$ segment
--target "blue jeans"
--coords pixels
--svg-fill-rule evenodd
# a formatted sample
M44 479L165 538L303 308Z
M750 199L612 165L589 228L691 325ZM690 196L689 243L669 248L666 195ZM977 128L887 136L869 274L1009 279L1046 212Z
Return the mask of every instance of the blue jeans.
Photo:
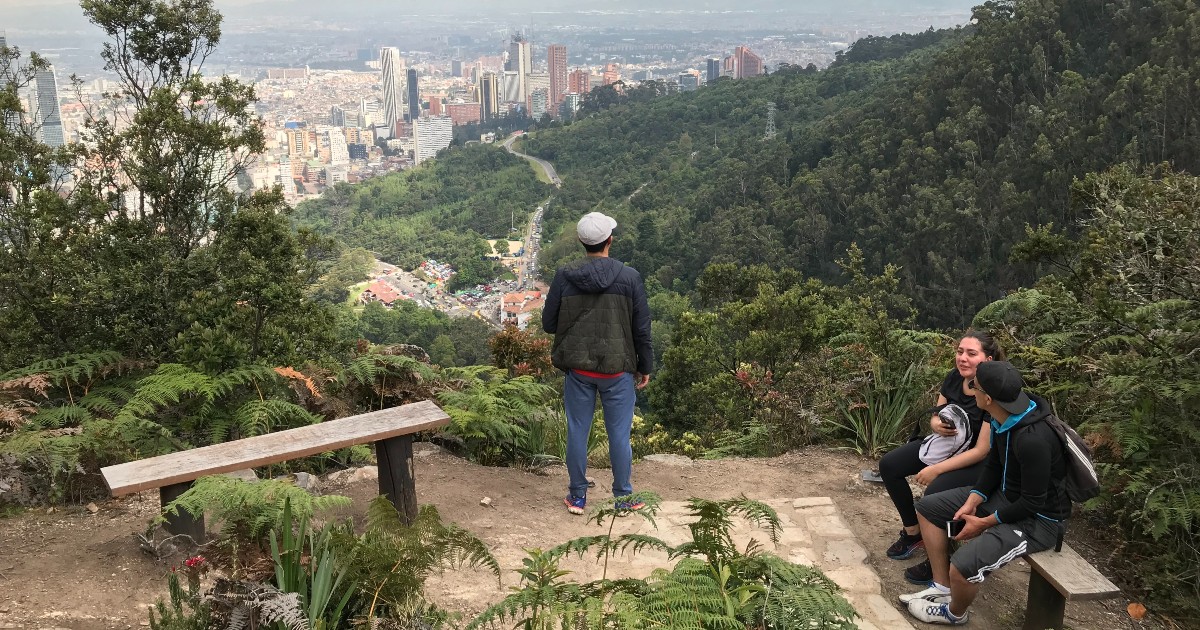
M615 378L593 378L568 371L564 382L564 403L567 419L567 445L566 462L570 479L569 491L573 496L585 498L588 486L586 478L588 440L593 421L597 394L600 398L608 439L610 460L614 479L612 491L615 496L631 495L632 452L630 438L632 420L636 398L633 373L625 373Z

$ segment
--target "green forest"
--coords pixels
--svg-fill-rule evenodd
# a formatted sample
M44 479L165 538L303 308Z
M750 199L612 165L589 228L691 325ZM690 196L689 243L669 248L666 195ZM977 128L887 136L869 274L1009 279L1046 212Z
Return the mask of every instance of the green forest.
M408 269L415 269L421 261L431 258L454 265L456 272L451 288L469 287L490 281L501 272L500 266L483 259L489 252L485 239L508 238L514 223L520 230L529 211L549 194L523 160L509 154L497 146L476 144L463 147L417 169L369 180L359 185L340 184L327 191L320 199L299 204L292 218L298 227L335 238L344 245L369 249L381 260Z
M459 145L418 169L333 189L293 210L276 190L236 194L225 185L266 143L251 113L254 88L229 77L209 82L200 69L220 40L221 17L210 1L82 0L82 11L110 40L100 53L135 115L118 125L112 112L92 112L79 144L49 149L23 113L20 95L47 60L12 48L0 50L0 120L24 121L0 126L0 482L19 482L22 494L0 493L0 508L89 501L104 496L100 466L334 419L418 400L436 400L453 420L435 439L456 454L485 465L535 468L562 459L565 426L546 335L454 319L415 306L350 308L348 287L367 278L375 257L408 268L429 257L456 265L458 287L488 281L500 271L483 257L486 238L504 236L546 198L542 276L581 251L572 229L578 216L597 209L618 219L612 255L642 271L650 297L657 363L633 438L635 455L672 451L694 457L769 456L811 444L875 457L907 439L949 364L954 342L966 327L992 332L1037 391L1088 440L1100 465L1104 490L1074 517L1112 544L1121 587L1180 625L1200 622L1200 250L1200 14L1194 0L986 1L964 28L859 40L826 68L782 66L757 79L718 81L692 93L672 94L659 82L594 89L573 121L533 123L521 150L553 162L565 183L557 190L539 182L530 165L494 146ZM718 598L758 592L743 608L701 610L694 627L790 628L769 592L803 592L818 627L850 627L851 612L826 577L798 565L698 546L657 582L575 584L561 579L556 562L574 552L656 542L597 538L529 554L520 589L476 622L547 627L565 618L597 620L597 627L652 627L654 615L678 605L652 595L685 584ZM334 629L379 618L448 627L449 618L421 602L420 585L432 569L456 560L495 571L495 561L474 537L426 509L411 529L376 501L363 531L332 524L293 544L296 558L335 551L338 582L320 582L345 608L308 614L308 623ZM198 485L184 502L223 515L232 526L222 535L265 550L268 537L308 527L313 499L269 484L254 488ZM154 627L199 628L223 614L173 574L168 600L156 608ZM760 503L695 501L713 541L723 541L735 517L772 525L775 514ZM320 472L369 461L369 449L352 448L275 467ZM316 580L270 586L312 598ZM388 566L414 566L410 579L387 585ZM294 577L317 571L263 555ZM732 582L715 582L721 567L739 567Z

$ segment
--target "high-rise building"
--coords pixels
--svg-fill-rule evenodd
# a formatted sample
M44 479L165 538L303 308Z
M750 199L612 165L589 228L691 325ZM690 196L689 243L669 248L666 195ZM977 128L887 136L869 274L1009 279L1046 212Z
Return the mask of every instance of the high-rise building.
M495 119L499 114L499 105L500 101L499 88L499 82L496 74L489 72L483 74L479 84L479 100L481 107L481 118L485 121Z
M559 114L561 118L570 119L578 110L582 102L582 98L580 94L572 93L564 94L563 100L559 108Z
M347 140L341 128L333 127L325 131L328 138L329 154L329 163L334 165L347 164L350 160Z
M539 120L548 113L550 112L549 89L544 87L533 89L530 96L530 116L535 120Z
M711 83L717 80L721 75L721 58L708 58L707 60L706 83Z
M739 79L759 76L763 74L763 65L762 58L750 51L749 47L741 46L737 46L734 52L734 76Z
M36 93L34 119L40 129L41 141L45 144L52 147L59 147L65 145L65 140L60 110L56 78L53 66L48 65L35 73Z
M388 136L393 135L396 124L403 118L402 109L404 97L402 88L404 63L400 56L398 48L393 47L383 47L380 52L382 75L383 113L382 123L389 128Z
M417 72L415 68L408 68L407 73L408 114L410 121L414 121L420 117L421 105L419 94Z
M451 77L463 77L463 61L456 59L451 61Z
M550 79L548 75L543 73L532 73L527 76L526 81L527 100L525 102L527 109L532 109L532 94L536 91L541 90L545 90L546 94L549 95L550 83Z
M467 103L447 103L446 108L447 112L454 126L459 126L474 122L479 123L481 116L481 104L477 102L469 102Z
M346 121L346 113L344 109L337 105L333 105L330 110L330 124L335 126L342 127L347 126Z
M305 159L312 156L314 152L310 144L310 137L307 129L299 127L285 129L288 143L288 155L301 157Z
M524 103L523 94L524 87L522 75L516 71L509 71L505 70L500 78L500 100L505 103L512 103L517 102Z
M567 51L565 46L560 44L550 44L547 49L548 72L550 81L549 92L551 105L556 107L561 101L563 95L569 91L567 60Z
M700 84L700 79L698 74L691 72L685 72L678 75L678 83L680 90L685 92L697 90Z
M285 155L280 157L278 168L278 181L281 186L283 194L287 197L293 196L297 193L294 178L292 161L290 157Z
M382 122L380 114L381 110L381 105L379 101L372 99L366 99L360 99L359 111L360 123L364 128L368 128Z
M581 95L589 93L591 89L591 76L588 70L582 69L578 69L571 72L568 76L568 82L567 93L573 93Z
M414 120L414 164L419 164L428 159L435 157L438 151L449 147L453 138L453 123L449 116L433 116Z
M510 102L523 102L527 100L528 92L525 82L528 74L532 72L532 60L530 54L530 43L520 35L514 35L510 44L509 57L505 70L517 73L519 89L518 96Z
M603 85L611 85L621 80L621 73L618 64L610 63L605 65L603 73Z

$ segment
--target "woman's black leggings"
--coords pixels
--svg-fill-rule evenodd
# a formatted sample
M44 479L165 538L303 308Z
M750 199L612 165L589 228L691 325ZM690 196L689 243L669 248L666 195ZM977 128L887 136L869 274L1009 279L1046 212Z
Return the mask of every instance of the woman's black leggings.
M906 478L917 473L927 466L919 457L919 452L922 442L916 439L885 454L879 462L879 473L905 527L917 526L918 520L914 505L914 497ZM975 484L983 467L982 461L971 466L942 473L927 487L925 493L929 495L943 491Z

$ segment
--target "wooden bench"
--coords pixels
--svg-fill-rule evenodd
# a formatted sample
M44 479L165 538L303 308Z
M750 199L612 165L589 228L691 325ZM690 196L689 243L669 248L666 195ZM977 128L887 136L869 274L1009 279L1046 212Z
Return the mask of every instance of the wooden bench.
M1104 599L1118 595L1121 590L1069 546L1063 544L1061 551L1047 550L1025 556L1031 567L1028 591L1027 608L1023 630L1063 629L1064 625L1065 605L1068 600L1079 601Z
M410 521L417 515L411 434L447 425L450 417L432 401L424 401L311 425L102 468L101 473L113 496L120 496L159 487L161 505L165 507L192 486L193 481L203 476L224 473L288 460L374 441L378 465L380 494L386 495L404 518ZM166 529L175 534L187 534L199 543L204 538L204 520L180 509L180 514L167 516Z

